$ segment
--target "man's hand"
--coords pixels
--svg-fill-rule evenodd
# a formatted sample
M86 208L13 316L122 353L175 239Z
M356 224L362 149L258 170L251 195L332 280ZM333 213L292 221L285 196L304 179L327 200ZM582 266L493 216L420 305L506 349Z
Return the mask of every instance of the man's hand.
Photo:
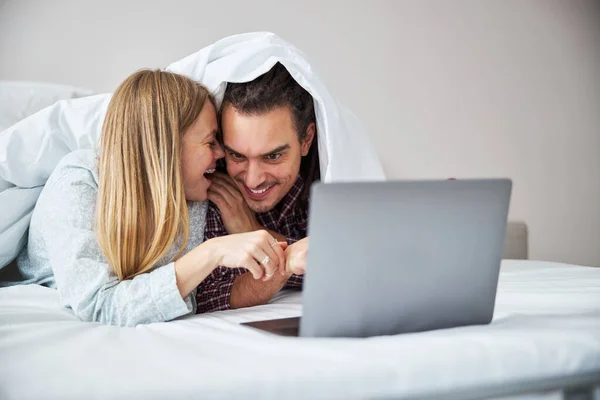
M242 194L229 176L223 173L216 172L210 175L212 183L208 190L208 196L209 200L216 204L220 211L223 223L228 233L231 234L251 232L257 230L264 229L258 222L254 213L249 208L245 202Z
M305 272L306 262L308 250L308 237L307 237L291 245L285 249L286 268L285 273L289 275L293 274L298 275L303 275Z

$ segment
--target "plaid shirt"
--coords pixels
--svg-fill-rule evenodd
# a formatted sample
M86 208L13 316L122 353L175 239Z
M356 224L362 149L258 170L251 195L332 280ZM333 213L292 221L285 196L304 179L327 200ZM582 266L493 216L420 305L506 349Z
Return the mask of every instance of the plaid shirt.
M274 209L265 213L257 213L256 216L259 223L266 229L279 233L287 238L288 245L293 243L307 236L308 212L308 203L303 208L298 204L298 200L303 188L303 180L299 175L292 188ZM197 302L197 313L200 313L230 309L230 296L234 281L238 277L248 271L243 268L230 269L219 265L198 287L196 298ZM222 222L219 210L213 203L209 203L204 234L205 240L228 234ZM292 275L287 282L285 288L302 288L303 276Z

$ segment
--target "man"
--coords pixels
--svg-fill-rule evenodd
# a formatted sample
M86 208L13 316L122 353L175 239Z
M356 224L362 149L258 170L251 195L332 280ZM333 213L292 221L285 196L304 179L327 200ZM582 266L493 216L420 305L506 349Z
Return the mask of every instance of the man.
M270 71L250 82L228 84L220 111L222 136L227 174L217 172L211 175L212 184L209 190L209 206L205 231L205 240L224 235L266 229L280 242L286 253L286 264L268 280L256 280L243 267L236 270L219 267L200 285L197 298L199 313L264 304L283 288L298 288L302 286L308 243L307 233L309 189L312 182L320 179L315 114L312 96L295 81L282 64L277 63Z

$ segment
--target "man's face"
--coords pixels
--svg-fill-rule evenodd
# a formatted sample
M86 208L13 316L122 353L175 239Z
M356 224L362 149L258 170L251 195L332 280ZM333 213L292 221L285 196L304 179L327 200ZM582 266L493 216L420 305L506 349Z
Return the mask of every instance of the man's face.
M298 135L294 126L291 112L288 107L280 107L261 115L248 115L239 113L232 105L226 105L222 113L222 126L227 172L234 180L251 210L260 213L266 212L274 208L290 190L296 179L300 169L301 157L307 155L314 135L314 123L310 125L304 144L299 142Z

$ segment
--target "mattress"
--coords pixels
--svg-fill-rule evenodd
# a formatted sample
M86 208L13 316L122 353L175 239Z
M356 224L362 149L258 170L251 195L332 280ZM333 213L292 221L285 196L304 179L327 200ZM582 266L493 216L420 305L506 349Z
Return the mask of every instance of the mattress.
M281 292L268 305L185 317L171 322L123 328L79 321L69 310L61 307L57 290L34 285L0 288L0 399L91 399L268 398L363 398L472 397L516 394L566 383L600 382L600 268L521 260L505 260L502 264L494 317L491 324L400 335L357 339L322 339L281 337L242 326L240 322L298 316L302 313L301 292Z

